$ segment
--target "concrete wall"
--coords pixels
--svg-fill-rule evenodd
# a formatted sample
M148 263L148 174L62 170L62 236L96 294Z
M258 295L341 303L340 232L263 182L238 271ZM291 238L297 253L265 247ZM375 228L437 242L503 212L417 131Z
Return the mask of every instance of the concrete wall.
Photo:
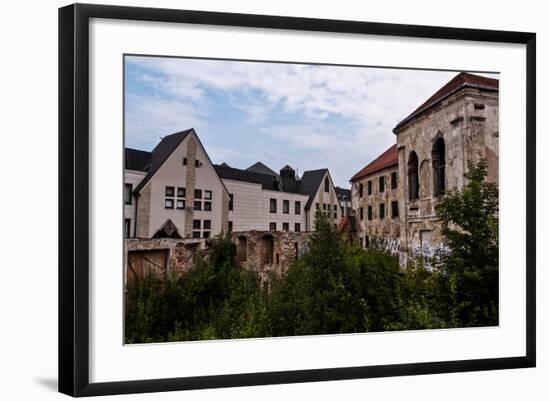
M124 219L130 219L130 237L135 236L136 206L136 199L132 194L132 204L124 204ZM125 170L124 179L125 184L132 184L132 191L134 190L146 175L146 173L141 171L129 170Z
M224 179L223 181L229 193L233 195L233 210L228 212L228 220L232 222L234 231L261 230L269 230L271 221L276 223L277 230L283 230L283 223L289 223L289 231L295 231L295 223L300 223L300 231L306 231L306 215L305 206L309 197L305 195L274 191L263 190L260 184L229 180ZM270 211L270 199L277 199L277 213L271 213ZM289 214L283 213L283 200L289 200ZM300 214L295 214L295 201L300 201Z
M453 95L436 108L417 117L396 131L398 149L399 175L402 179L399 188L399 199L403 200L400 210L400 219L401 227L400 244L402 251L416 250L424 254L431 254L443 245L440 230L440 223L435 212L435 207L441 197L434 194L432 163L432 150L434 142L439 138L443 138L445 145L445 190L459 189L464 186L468 160L477 161L482 157L488 160L488 180L498 183L498 134L499 130L498 113L498 92L483 92L477 89L468 88ZM409 200L407 170L408 157L413 151L417 153L419 165L419 199Z

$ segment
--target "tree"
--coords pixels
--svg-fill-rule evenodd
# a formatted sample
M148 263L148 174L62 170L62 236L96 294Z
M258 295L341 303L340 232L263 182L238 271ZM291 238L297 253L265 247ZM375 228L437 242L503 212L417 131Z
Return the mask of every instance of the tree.
M443 220L442 231L448 251L442 255L440 267L445 275L450 306L451 320L462 327L494 325L498 324L498 266L499 244L499 218L498 189L497 184L486 182L487 164L482 160L476 164L469 162L466 175L467 183L461 190L447 192L444 198L436 207L436 214Z

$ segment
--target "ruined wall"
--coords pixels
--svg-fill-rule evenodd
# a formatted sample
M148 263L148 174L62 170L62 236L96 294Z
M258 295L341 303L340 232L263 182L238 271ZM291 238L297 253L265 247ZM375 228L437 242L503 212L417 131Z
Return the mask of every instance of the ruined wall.
M275 232L254 230L254 231L231 232L232 240L236 247L236 260L242 267L248 270L257 272L262 279L267 279L271 273L281 274L288 269L293 260L301 256L305 251L310 233L300 232L287 232L279 231Z
M395 131L397 138L400 183L398 196L401 201L400 220L401 230L400 241L401 251L406 260L405 253L418 254L427 257L433 254L443 246L439 220L436 215L435 207L444 195L435 195L432 149L436 141L441 138L445 145L445 191L459 189L465 185L464 174L467 170L468 160L476 162L482 158L488 159L488 180L498 183L498 92L486 92L472 88L463 89L441 102L437 107L420 115ZM419 199L409 199L408 176L408 160L413 151L418 155Z

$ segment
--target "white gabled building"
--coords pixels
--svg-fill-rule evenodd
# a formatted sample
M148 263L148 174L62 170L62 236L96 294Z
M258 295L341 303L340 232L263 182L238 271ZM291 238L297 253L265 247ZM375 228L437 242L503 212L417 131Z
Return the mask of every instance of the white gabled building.
M163 237L182 238L206 238L217 235L227 230L227 208L229 197L227 190L218 176L209 158L196 133L191 129L163 137L151 153L133 149L125 148L125 233L128 237L147 238Z

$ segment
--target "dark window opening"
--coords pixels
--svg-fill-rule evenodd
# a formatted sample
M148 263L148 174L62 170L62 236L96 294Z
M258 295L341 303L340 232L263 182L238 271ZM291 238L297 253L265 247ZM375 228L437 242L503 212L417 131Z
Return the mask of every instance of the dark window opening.
M408 182L409 200L411 201L419 199L419 190L418 167L418 157L414 151L410 153L408 163Z
M277 200L272 198L271 200L270 198L270 213L276 213L277 211Z
M186 196L186 189L183 187L178 187L177 190L177 197L182 197L182 198Z
M195 189L194 192L194 198L197 199L202 199L202 190L200 189Z
M271 222L269 225L269 230L272 231L276 231L276 222Z
M295 232L299 232L301 231L301 227L300 223L295 223L294 226L294 230Z
M193 231L192 236L194 238L200 238L200 233L201 235L200 231Z
M198 211L202 210L202 202L200 201L194 201L194 210Z
M204 210L207 211L211 211L212 209L212 202L208 201L205 201L204 204Z
M432 149L432 163L433 171L434 189L434 193L436 196L444 193L445 189L445 144L443 138L438 138L435 142Z
M369 236L365 236L365 248L368 248L370 244L370 241Z
M229 194L229 207L228 207L230 211L232 211L234 207L234 194Z
M289 224L288 222L284 222L282 226L283 231L289 231Z
M206 230L210 230L211 228L211 220L204 220L203 223L203 229Z
M397 172L393 172L392 174L391 172L391 189L396 189L397 187Z
M206 238L210 238L210 231L204 231L203 234L203 238L208 239Z
M124 200L125 204L132 204L132 192L133 188L132 184L130 184L126 183L125 185Z
M397 218L398 216L398 201L392 201L391 205L392 211L392 218Z
M372 194L372 181L369 180L367 183L367 194L370 195Z
M301 202L299 201L295 201L295 214L297 215L301 214Z
M193 219L193 229L197 229L200 230L201 228L201 220L199 220L195 219L194 221Z
M230 234L233 230L233 223L232 221L228 221L228 232L230 232Z
M372 206L368 206L367 212L367 216L368 220L372 220L373 216L372 210Z
M289 200L283 200L283 214L289 214Z
M476 103L475 105L474 103L474 109L477 110L483 110L485 109L485 105L483 104Z
M363 207L360 207L359 212L360 210L360 220L363 220L364 216L364 212Z
M185 156L183 159L183 165L186 166L187 164L187 159Z
M361 182L359 185L359 197L362 198L363 196L363 185Z
M325 177L324 184L324 190L325 192L329 192L329 185L330 185L328 177Z
M130 237L131 219L125 219L124 222L124 234L125 238L129 238Z
M385 191L385 178L386 177L382 176L380 177L379 178L379 192L382 193Z
M384 219L385 217L385 204L383 203L379 205L379 217L380 219Z
M166 186L165 191L165 196L169 196L172 197L174 196L174 192L175 188L172 186Z

